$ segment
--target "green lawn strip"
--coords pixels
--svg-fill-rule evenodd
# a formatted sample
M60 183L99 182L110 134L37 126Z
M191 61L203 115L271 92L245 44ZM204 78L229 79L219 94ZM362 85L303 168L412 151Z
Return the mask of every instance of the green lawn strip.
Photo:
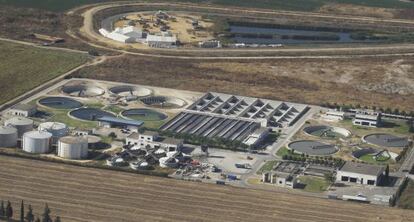
M301 184L305 184L304 190L308 192L320 193L321 192L326 191L330 184L323 178L314 177L310 176L301 176L297 178L299 180Z
M285 147L283 147L279 149L276 154L277 156L281 157L285 155L297 156L298 157L302 155L297 153L292 153L292 151Z
M263 172L272 170L273 168L279 161L275 160L271 160L273 161L267 161L257 172L257 174L261 175Z

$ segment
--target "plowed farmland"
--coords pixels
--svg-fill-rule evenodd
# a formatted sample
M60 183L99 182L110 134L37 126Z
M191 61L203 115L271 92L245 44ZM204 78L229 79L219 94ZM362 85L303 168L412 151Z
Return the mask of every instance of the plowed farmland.
M197 183L104 170L79 167L32 160L0 156L0 199L9 200L16 204L14 208L19 210L18 204L21 199L33 205L36 213L42 212L42 208L46 201L52 210L53 215L60 215L63 221L231 221L327 221L333 222L347 221L411 221L414 216L414 211L408 211L397 209L300 196L296 195Z

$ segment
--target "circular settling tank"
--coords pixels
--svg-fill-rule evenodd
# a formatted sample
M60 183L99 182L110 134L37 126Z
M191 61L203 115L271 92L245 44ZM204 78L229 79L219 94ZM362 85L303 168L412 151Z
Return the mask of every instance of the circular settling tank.
M351 135L350 131L344 128L328 126L324 125L317 125L313 126L309 126L304 128L303 131L308 134L310 135L319 137L324 138L330 138L334 139L339 138L345 138L350 136Z
M177 98L173 97L157 96L150 96L152 97L147 97L140 100L146 105L149 106L165 108L178 108L182 107L186 105L186 103L184 100Z
M330 155L335 153L339 150L338 149L335 145L328 144L317 141L309 140L303 140L299 141L295 141L289 144L287 148L292 149L298 152L310 155Z
M152 92L151 90L147 88L134 86L124 85L119 85L121 86L116 86L109 89L110 92L114 94L116 94L120 96L132 96L143 97L150 96Z
M82 107L83 105L82 103L73 99L64 97L47 97L39 100L39 104L50 108L57 109L74 109Z
M136 120L147 121L158 121L163 120L168 118L168 116L167 115L157 111L150 109L130 109L122 112L122 115L128 118Z
M371 144L372 144L383 147L392 147L403 148L407 146L408 146L408 140L407 138L399 137L389 134L383 134L380 133L376 134L371 134L364 137L363 140Z
M97 86L92 85L80 84L78 85L71 85L63 86L62 88L62 92L71 96L82 97L91 97L103 95L105 92L105 90Z
M98 118L105 116L115 117L113 116L116 116L111 113L104 111L100 109L92 108L81 108L71 111L69 114L74 117L82 120L93 121L94 121Z

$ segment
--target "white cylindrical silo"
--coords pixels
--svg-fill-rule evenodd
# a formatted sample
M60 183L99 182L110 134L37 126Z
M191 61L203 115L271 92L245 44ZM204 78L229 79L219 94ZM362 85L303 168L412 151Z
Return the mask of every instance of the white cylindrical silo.
M30 119L22 117L15 117L5 121L5 126L12 126L16 128L18 133L18 138L22 138L23 134L25 133L33 130L33 127L34 121Z
M11 126L0 126L0 147L15 147L17 146L18 134L17 129Z
M60 138L68 135L69 131L69 130L66 124L58 122L47 122L39 124L39 128L37 128L41 131L45 131L48 132L52 134L52 144L57 144L57 143L59 139Z
M86 137L79 137L67 136L59 139L58 146L57 155L60 157L68 159L83 159L87 157L88 155L88 141Z
M52 134L48 132L42 131L29 131L31 132L27 132L23 135L22 144L22 148L25 152L34 153L47 153L49 150Z

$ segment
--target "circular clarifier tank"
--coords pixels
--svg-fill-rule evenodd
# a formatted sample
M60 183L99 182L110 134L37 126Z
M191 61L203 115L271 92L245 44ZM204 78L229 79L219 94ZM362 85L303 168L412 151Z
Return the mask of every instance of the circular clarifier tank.
M121 86L116 86L109 89L110 92L117 95L122 96L131 96L144 97L149 96L153 93L152 92L150 89L143 87L134 86L126 85L119 85Z
M47 97L39 100L39 104L50 108L57 109L74 109L82 107L83 105L82 103L76 100L70 98L64 97Z
M345 138L350 136L351 134L351 132L345 128L328 126L324 125L315 125L313 126L308 126L303 129L304 132L310 135L319 137L324 138L330 138L334 139L339 138Z
M71 96L82 97L93 97L103 95L105 92L105 90L97 86L89 84L79 84L77 85L67 85L62 87L62 92L66 94Z
M165 108L178 108L182 107L186 105L186 102L183 100L179 98L174 97L158 96L150 96L152 97L147 97L140 100L146 105L149 106Z
M335 145L323 143L318 141L308 140L301 140L299 141L295 141L289 144L288 147L289 149L294 150L298 152L310 155L330 155L335 153L339 150L338 149Z
M158 121L163 120L168 118L169 117L165 114L151 109L139 108L141 109L132 109L126 110L122 112L122 116L124 116L131 119L145 121Z
M364 137L363 136L363 140L371 144L372 144L383 147L390 147L403 148L407 146L408 146L408 138L400 137L394 135L382 133L378 133L374 134L371 134Z
M71 111L69 114L74 117L78 119L90 121L94 121L101 117L107 116L114 117L116 116L111 113L107 112L100 109L92 108L82 108Z

